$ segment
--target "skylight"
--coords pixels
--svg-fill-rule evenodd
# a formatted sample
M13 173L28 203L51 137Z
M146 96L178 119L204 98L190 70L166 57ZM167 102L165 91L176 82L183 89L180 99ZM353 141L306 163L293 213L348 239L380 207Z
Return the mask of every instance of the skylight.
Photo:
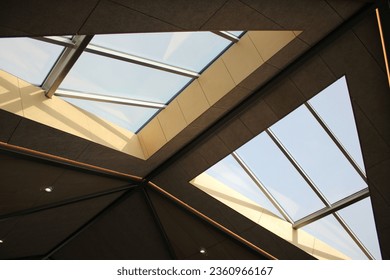
M342 77L326 89L247 143L205 172L222 183L238 192L272 212L279 211L278 216L290 223L292 228L302 229L347 256L354 259L381 258L371 206L360 147L345 77ZM319 258L338 255L326 255L323 251L308 251ZM268 191L271 195L264 196ZM263 201L268 198L268 202Z
M53 93L66 101L95 115L131 131L136 132L161 110L194 79L196 79L204 69L232 44L237 41L243 32L239 31L232 33L222 32L190 32L98 35L94 36L54 36L34 38L10 38L0 39L0 66L6 71L35 85L43 86L46 91L53 85L52 81L61 76L59 82L55 85ZM74 65L64 66L70 61L76 61Z
M63 47L51 44L28 38L2 38L0 41L0 68L32 84L40 86L63 50Z

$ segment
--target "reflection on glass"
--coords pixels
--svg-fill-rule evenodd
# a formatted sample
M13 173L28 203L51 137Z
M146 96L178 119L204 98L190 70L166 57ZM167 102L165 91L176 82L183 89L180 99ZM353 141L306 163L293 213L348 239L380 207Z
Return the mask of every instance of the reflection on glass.
M236 37L240 37L244 32L245 31L227 31L230 33L236 36Z
M91 93L95 93L114 96L162 103L166 103L188 83L191 79L186 77L121 61L94 54L84 53L79 59L68 75L60 86L61 88Z
M207 170L206 173L222 183L227 186L238 192L244 196L258 204L262 207L270 211L283 219L279 212L265 196L259 188L245 172L241 167L231 155L228 156Z
M62 99L99 117L131 131L135 132L149 120L157 111L157 109L129 106L118 104L107 103L70 98L61 97Z
M28 38L2 38L0 41L0 69L4 70L32 84L41 85L63 50L63 47Z
M359 166L364 172L364 165L358 136L350 99L347 85L345 77L342 77L310 100L309 102L319 114L326 124L329 127Z
M97 45L130 54L150 59L194 71L199 72L211 61L223 51L231 42L221 37L210 32L176 32L172 33L119 34L111 35L96 35L93 39L91 43Z
M331 203L335 202L368 186L362 179L326 133L311 114L306 107L302 106L272 126L272 130L277 136L288 150Z
M357 259L366 260L367 258L364 254L356 244L351 238L341 225L331 214L302 228L304 230L310 234L324 242L352 259ZM325 257L330 257L326 255Z
M370 198L366 198L339 211L338 212L348 225L353 231L359 239L370 252L374 257L376 259L381 259L381 255L379 246L378 241L374 217L372 211L371 201Z
M324 207L325 206L315 194L278 148L272 141L267 134L263 133L258 136L237 150L237 152L240 156L256 175L260 180L287 212L293 220L297 220L307 215Z

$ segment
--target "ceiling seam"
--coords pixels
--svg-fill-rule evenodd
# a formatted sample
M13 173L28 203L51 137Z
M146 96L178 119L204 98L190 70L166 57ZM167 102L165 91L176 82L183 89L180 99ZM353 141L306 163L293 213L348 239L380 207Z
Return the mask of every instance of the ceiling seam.
M89 19L94 12L101 2L101 0L98 0L97 3L96 3L91 11L83 22L78 30L76 35L78 35Z
M244 2L240 0L237 1L241 2L244 5L260 14L264 17L266 18L275 24L280 28L283 30L287 30L286 27L283 26L271 18L264 14L260 11L259 11L255 8Z
M80 196L67 199L62 201L58 201L53 203L34 207L5 214L0 215L0 222L8 219L20 217L29 215L44 211L46 211L61 207L94 199L99 198L104 196L108 196L116 193L123 192L136 187L136 185L127 184L121 187L101 192L97 193Z
M153 18L153 19L157 20L166 24L168 24L174 27L184 31L184 29L183 28L178 26L174 24L161 19L150 15L143 12L127 6L121 3L119 3L114 0L107 0L110 2L117 5L127 9L141 14L149 18Z
M227 0L217 9L216 10L211 16L210 14L210 16L204 23L199 26L199 30L201 30L205 24L206 25L221 9L231 0Z
M178 258L167 233L162 222L154 205L152 200L151 200L146 187L149 185L145 185L142 189L143 193L149 209L157 226L164 241L172 258L172 259L177 260Z
M86 230L92 226L104 216L115 208L121 203L132 195L135 191L135 190L139 189L139 185L138 188L133 188L127 191L118 198L116 199L105 207L80 227L71 233L46 254L44 256L42 259L45 260L47 259L59 251L74 239L76 238Z

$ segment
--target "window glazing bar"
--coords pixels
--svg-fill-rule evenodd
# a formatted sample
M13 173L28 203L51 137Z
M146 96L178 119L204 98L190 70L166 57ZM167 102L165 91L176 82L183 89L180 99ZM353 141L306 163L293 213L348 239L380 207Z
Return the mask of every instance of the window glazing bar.
M333 214L337 221L341 224L344 229L357 245L361 250L367 257L368 259L372 260L376 259L374 257L369 251L355 234L353 231L342 218L338 213L335 213Z
M234 151L231 155L243 169L252 180L259 188L264 194L267 198L274 206L284 218L284 219L292 224L294 223L293 219L292 219L279 203L262 183L258 178L246 164L242 158L235 152Z
M85 51L91 53L119 60L136 64L168 72L188 77L193 78L197 78L200 76L199 73L192 71L173 66L148 59L116 51L96 45L91 44L86 47Z
M368 187L333 204L330 203L310 178L304 171L303 169L296 161L273 132L269 129L267 129L266 132L294 166L304 179L310 186L317 195L325 205L326 207L307 216L299 220L293 224L293 228L296 229L313 222L326 216L332 213L334 216L351 237L354 241L367 257L372 259L372 256L344 221L335 212L356 202L369 196L369 192Z
M237 43L239 41L239 37L236 36L226 31L213 31L211 32L226 39L234 43Z
M369 188L365 188L355 193L338 201L311 214L304 217L297 221L293 224L293 228L296 229L300 228L318 220L324 217L348 206L359 201L368 197L369 197Z
M65 47L69 47L71 48L75 47L75 43L70 39L66 37L58 36L45 36L41 37L30 37L33 39L39 40L45 42L58 45Z
M364 171L362 170L356 162L347 151L331 130L312 106L309 102L304 103L306 107L314 117L328 135L341 152L353 167L362 179L367 183L367 178Z
M118 97L101 95L97 94L89 93L85 93L74 91L66 90L62 90L60 89L55 92L55 96L70 98L80 99L108 103L119 104L124 105L141 107L158 109L162 109L166 107L166 105L161 103L151 102L140 100L131 99Z
M46 96L50 98L52 97L66 76L89 43L93 37L93 35L75 35L72 40L74 42L74 46L65 48L63 52L50 72L43 83L42 87L45 91Z
M330 203L315 184L299 164L284 146L274 133L270 130L272 129L267 129L266 132L271 139L290 162L298 172L320 199L326 206L330 206Z

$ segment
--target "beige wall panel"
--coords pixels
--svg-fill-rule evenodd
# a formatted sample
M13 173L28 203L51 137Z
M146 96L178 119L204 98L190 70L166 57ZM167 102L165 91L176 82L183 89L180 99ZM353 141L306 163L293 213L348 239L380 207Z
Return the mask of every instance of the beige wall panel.
M171 140L176 135L187 126L187 123L182 112L176 99L175 99L163 110L157 115L157 117L163 130L165 136L167 141Z
M158 118L153 118L138 134L138 135L140 142L141 140L142 146L145 150L144 152L147 157L149 157L152 155L164 145L168 142L167 141L162 128L159 122Z
M250 38L248 34L245 34L240 40L226 51L221 57L225 64L235 83L238 84L242 81L264 63L264 62L256 48Z
M265 228L317 258L326 259L349 259L345 255L301 229L296 230L292 228L292 225L284 220L258 205L254 202L205 173L202 173L190 182L192 184L243 215Z
M219 58L198 78L199 82L205 94L210 106L214 104L236 86L222 59Z
M294 39L296 38L296 34L292 31L252 31L248 34L251 39L263 60L266 61L279 51L281 49ZM296 32L297 33L300 31Z
M43 90L5 72L0 71L0 108L9 112L20 115L32 120L97 143L139 158L146 159L137 136L133 133L127 130L109 122L101 119L83 110L78 108L55 96L50 99L46 98Z
M0 71L0 108L18 115L23 116L23 111L19 88L18 83L18 79L14 76L4 71Z
M189 125L192 122L208 109L210 107L205 95L200 85L198 80L194 80L183 92L178 95L177 100L186 121Z

